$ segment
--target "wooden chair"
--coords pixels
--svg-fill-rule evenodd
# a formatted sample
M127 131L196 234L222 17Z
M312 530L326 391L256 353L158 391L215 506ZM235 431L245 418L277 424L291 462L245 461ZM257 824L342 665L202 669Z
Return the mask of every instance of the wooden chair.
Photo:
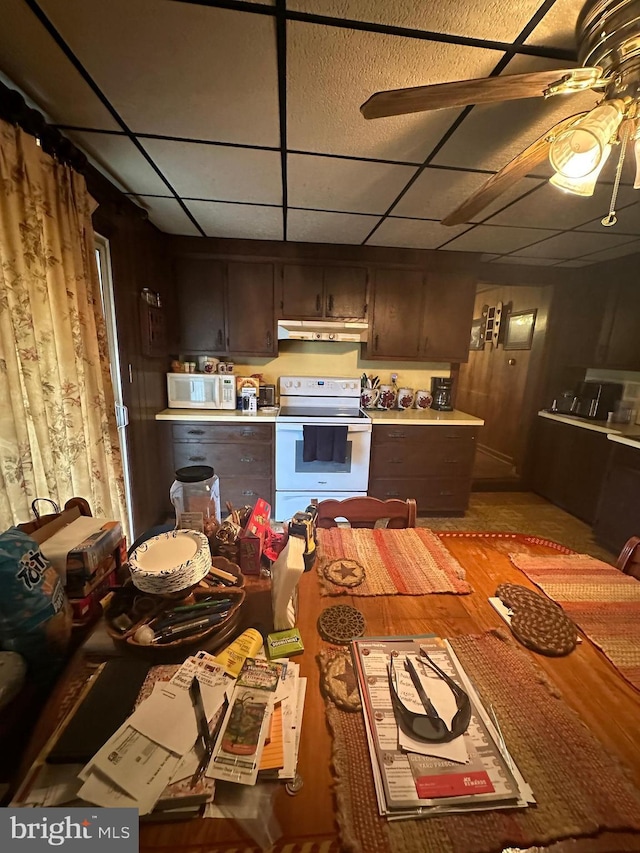
M416 526L416 501L410 498L405 501L398 499L392 499L384 501L371 497L353 497L341 501L330 499L316 503L318 510L317 526L324 529L338 526L336 519L346 519L353 528L373 528L377 520L388 519L387 527L396 529L403 528L412 528Z
M616 565L621 571L639 580L640 580L640 536L632 536L625 544L618 558Z

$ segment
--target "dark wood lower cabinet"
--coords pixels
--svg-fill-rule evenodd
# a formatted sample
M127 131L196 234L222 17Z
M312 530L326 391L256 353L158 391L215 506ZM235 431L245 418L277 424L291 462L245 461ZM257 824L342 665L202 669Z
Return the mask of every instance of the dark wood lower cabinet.
M467 509L471 484L471 474L475 452L478 429L473 427L436 425L420 425L394 426L373 424L369 495L385 500L391 498L416 498L418 512L425 514L462 513Z
M272 424L210 424L199 422L184 422L172 424L173 461L175 469L193 465L211 465L220 479L220 491L223 513L227 501L238 507L254 504L260 496L273 505L273 475L274 429Z
M532 490L543 497L589 524L593 523L612 445L605 433L544 418L537 418L533 445Z
M594 534L597 542L610 550L615 554L619 553L627 540L632 536L640 535L640 450L611 441L612 449L601 492L594 527Z

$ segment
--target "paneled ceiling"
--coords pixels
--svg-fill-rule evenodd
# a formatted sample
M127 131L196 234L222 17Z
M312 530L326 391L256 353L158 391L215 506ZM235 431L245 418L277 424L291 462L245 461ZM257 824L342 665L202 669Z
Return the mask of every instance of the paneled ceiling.
M623 173L616 227L604 228L599 221L607 213L617 158L610 158L592 199L567 195L547 184L550 170L543 165L467 224L447 228L439 221L490 176L560 119L596 104L595 93L444 110L366 121L358 107L375 91L476 77L567 67L575 64L574 27L583 0L431 0L218 0L2 0L3 25L0 29L0 71L134 200L161 230L173 234L370 245L480 252L490 262L578 267L640 252L640 212L630 163Z

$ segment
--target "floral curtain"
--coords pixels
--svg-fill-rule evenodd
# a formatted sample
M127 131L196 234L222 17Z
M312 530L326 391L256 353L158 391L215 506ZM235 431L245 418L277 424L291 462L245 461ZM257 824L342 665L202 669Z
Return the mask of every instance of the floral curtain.
M91 216L95 204L88 194L83 177L42 151L33 137L0 120L0 529L32 519L31 502L38 497L52 498L61 508L72 495L88 499L94 516L121 520L126 529L124 483L116 424L105 326L102 312Z

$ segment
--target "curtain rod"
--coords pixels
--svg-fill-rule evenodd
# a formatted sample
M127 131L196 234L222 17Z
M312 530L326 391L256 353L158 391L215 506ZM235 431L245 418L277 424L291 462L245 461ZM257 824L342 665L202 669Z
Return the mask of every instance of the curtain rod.
M43 150L50 155L81 173L85 172L90 164L87 157L67 138L62 135L59 130L47 123L41 112L28 106L23 97L18 91L9 88L4 83L0 82L0 117L11 124L19 126L22 130L38 139Z

